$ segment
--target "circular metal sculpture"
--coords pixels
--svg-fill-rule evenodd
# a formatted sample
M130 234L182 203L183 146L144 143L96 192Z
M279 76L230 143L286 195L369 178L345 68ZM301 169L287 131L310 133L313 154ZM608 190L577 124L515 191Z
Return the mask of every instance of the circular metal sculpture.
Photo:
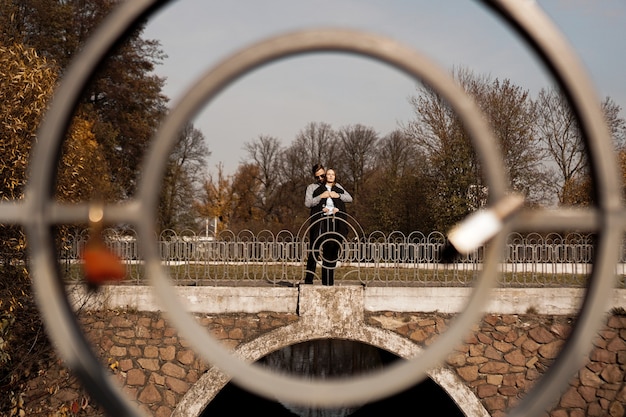
M359 222L352 216L344 212L342 216L331 216L327 217L311 216L306 220L300 228L297 234L297 240L303 242L303 249L302 259L306 260L309 256L313 256L316 260L317 264L321 264L321 268L336 269L339 264L337 262L346 262L350 260L344 244L347 238L356 240L363 239L365 234ZM360 280L360 268L358 267L346 275L356 280ZM311 229L316 227L320 230L318 234L311 242ZM319 279L320 277L314 273L315 277ZM332 227L327 223L332 222Z
M495 140L483 116L473 102L444 71L419 53L392 40L371 34L345 30L312 30L286 34L251 45L205 73L172 110L153 140L147 156L136 198L128 202L102 206L102 216L107 223L132 223L137 229L145 261L146 272L165 310L180 332L203 358L231 375L236 383L258 394L295 404L324 407L333 407L368 402L400 392L425 378L427 370L439 364L466 334L466 330L480 319L482 310L497 279L497 268L506 234L512 230L544 231L574 227L597 233L596 257L586 297L571 335L554 364L510 415L538 415L561 394L573 372L580 367L603 316L605 303L614 285L614 270L624 226L620 199L621 185L609 135L594 90L571 49L551 23L532 2L494 0L483 2L519 32L543 61L568 97L583 131L591 167L596 195L594 206L586 210L530 211L520 209L520 198L511 195ZM484 170L490 193L489 207L461 224L449 238L463 250L491 239L481 276L464 311L441 337L420 356L375 373L343 380L308 381L291 376L280 375L237 359L196 323L173 294L170 281L161 264L152 226L165 165L178 133L185 123L233 81L265 64L294 55L329 51L356 54L386 63L433 88L455 109L469 133ZM50 334L64 360L78 375L94 397L111 416L138 416L140 411L118 389L87 343L69 303L57 267L51 228L57 224L87 222L90 204L64 206L53 200L53 179L64 136L78 100L89 79L114 45L131 29L165 2L153 0L123 2L104 23L69 69L40 130L39 139L33 150L29 180L24 201L0 205L0 222L21 224L25 227L30 249L30 260L38 304ZM476 225L487 221L492 227L478 242L473 235Z

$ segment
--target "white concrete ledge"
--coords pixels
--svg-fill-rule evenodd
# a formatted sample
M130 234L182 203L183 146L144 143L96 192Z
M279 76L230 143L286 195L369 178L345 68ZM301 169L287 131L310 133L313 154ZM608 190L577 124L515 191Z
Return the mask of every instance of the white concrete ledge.
M265 311L284 313L296 313L298 306L299 291L297 287L219 287L200 286L196 287L174 287L182 305L190 312L211 314L228 313L255 313ZM425 312L458 313L462 311L474 288L428 287L366 287L364 291L364 310L369 311ZM493 289L490 303L485 306L485 313L520 314L531 312L549 315L568 315L577 313L585 294L585 289L567 288L500 288ZM74 305L87 309L131 309L139 311L158 311L162 310L150 286L104 286L96 293L89 295L81 285L69 288L70 299ZM604 306L607 311L615 307L626 308L626 289L614 289L612 298Z
M428 312L455 313L461 312L468 301L473 288L449 287L367 287L365 295L365 309L369 311ZM492 294L490 303L483 309L487 313L512 314L522 314L532 312L548 315L566 315L575 314L580 307L585 295L585 289L573 288L498 288L491 290ZM603 307L608 311L612 308L619 307L626 308L626 289L614 289L612 300L608 300Z
M263 311L269 311L283 313L292 313L297 310L298 296L298 288L270 287L232 287L186 286L184 287L175 287L175 292L171 296L178 296L182 305L190 312L211 314L226 313L255 313ZM80 306L86 310L107 309L130 309L140 311L159 311L163 310L150 286L102 286L97 293L87 294L82 286L76 286L70 292L70 298L75 308Z

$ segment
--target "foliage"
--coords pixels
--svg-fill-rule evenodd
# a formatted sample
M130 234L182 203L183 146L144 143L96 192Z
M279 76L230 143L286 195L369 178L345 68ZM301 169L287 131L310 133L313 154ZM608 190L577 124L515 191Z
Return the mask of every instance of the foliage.
M108 176L118 199L132 195L136 186L139 165L149 140L165 110L167 99L160 93L164 80L152 74L154 67L164 58L157 41L141 39L142 27L138 27L112 53L111 57L103 63L81 100L78 115L93 122L93 132L107 162ZM36 50L38 54L54 62L64 72L80 48L101 22L117 4L119 0L101 0L90 2L75 0L1 0L0 22L3 26L2 39L23 44Z
M591 177L586 171L585 173L569 180L564 184L562 194L562 205L583 206L588 206L592 204L594 200L594 191ZM626 150L623 149L617 152L618 164L621 174L620 180L622 184L622 199L626 198Z
M74 118L68 135L63 145L62 157L59 163L56 187L56 197L64 201L82 201L95 198L100 199L109 199L113 197L114 190L112 189L108 166L102 147L97 142L93 130L94 122L79 118Z
M5 265L0 272L3 278L0 282L0 353L0 392L13 394L0 397L0 415L19 415L23 410L23 399L21 392L26 382L46 366L46 362L53 356L53 349L44 333L43 325L31 294L30 279L24 267L10 266Z
M546 196L543 190L547 182L546 170L543 165L546 156L540 149L536 123L537 114L535 101L531 99L528 91L514 85L507 79L501 81L497 79L492 82L488 82L484 91L477 98L481 110L485 113L496 136L499 140L499 144L513 189L526 196L527 203L540 203L546 201Z
M622 108L609 97L606 97L601 104L601 108L610 134L616 149L624 149L626 145L626 120L620 116Z
M0 152L3 156L0 162L0 177L2 181L0 190L3 200L13 200L20 199L23 195L23 189L25 184L28 161L37 126L46 108L48 99L51 95L54 88L57 76L57 68L47 60L40 57L36 51L19 44L9 46L0 45L0 72L2 82L0 86L0 127L3 133L0 142Z
M31 149L36 137L36 131L56 84L58 68L32 49L19 44L8 46L0 45L0 116L1 124L0 150L3 155L0 172L0 194L3 200L18 201L22 199L27 178L27 167ZM21 387L51 355L51 347L43 332L43 327L31 294L30 279L25 267L26 238L20 227L4 225L0 227L1 256L0 305L1 310L0 383L3 392L13 392L12 396L5 396L0 401L0 409L3 413L10 409L18 416L22 410ZM74 119L65 142L57 180L57 197L62 200L69 201L92 197L95 192L106 193L109 186L102 154L92 132L93 123L79 117Z
M467 193L471 186L483 186L478 163L474 151L458 117L444 100L434 91L427 87L421 87L419 96L411 98L411 103L414 107L415 119L409 123L405 131L425 157L430 167L429 176L429 181L436 185L432 198L434 206L438 207L438 217L434 228L440 230L446 230L459 221L470 211Z
M259 166L251 164L241 164L232 181L232 209L231 222L239 225L239 228L245 228L252 223L257 223L261 220L265 220L261 205L262 206L264 202L263 197L263 185ZM269 209L267 215L271 217L271 209Z
M231 179L225 176L223 172L223 166L219 164L218 168L217 179L211 175L206 179L203 185L203 193L201 199L195 202L195 208L199 215L215 224L215 228L214 232L218 233L228 228L228 224L233 213L232 208L233 194L231 186Z
M39 58L35 52L20 45L7 46L0 44L0 116L2 136L0 140L0 151L3 157L0 163L0 194L3 200L16 200L22 198L29 154L33 139L33 126L37 125L41 113L45 110L46 100L53 86L56 70L45 61ZM23 254L26 244L24 234L19 227L2 225L0 228L2 264L5 265L0 283L4 287L0 293L0 382L3 392L11 392L14 381L20 379L20 373L14 369L14 363L19 363L21 351L17 348L20 335L16 330L16 320L23 307L23 299L14 284L22 280L15 280L17 267L23 260ZM22 403L20 396L14 394L3 397L0 401L0 410L15 410L19 415ZM32 106L22 107L23 103L32 103Z
M74 119L88 121L88 126L73 122L79 129L89 129L93 143L64 143L63 160L59 166L61 170L70 166L64 161L73 161L73 151L97 146L97 154L84 153L82 161L95 168L90 175L75 172L76 183L57 184L59 195L66 197L71 194L73 201L89 198L93 194L85 191L87 187L98 191L98 198L106 200L123 199L131 196L136 188L140 163L150 139L166 110L167 99L161 92L164 80L154 75L153 69L165 57L158 42L141 38L144 26L140 25L131 32L125 41L116 46L109 58L101 64L79 103ZM49 62L54 62L57 73L65 72L84 43L120 0L101 0L90 2L75 0L0 0L0 40L7 44L17 43L25 45ZM167 203L175 197L186 201L188 217L175 219L176 226L193 224L191 205L198 188L193 183L198 180L197 164L187 161L181 171L174 161L169 165L165 180L166 185L174 182L174 188L170 188L160 207L159 219L162 225L172 226L173 211ZM66 142L87 140L84 134L77 138L69 133ZM170 159L177 159L177 148ZM201 143L207 155L206 145ZM16 174L13 178L24 178ZM200 133L196 131L189 138Z
M434 191L433 207L438 207L437 229L445 230L468 214L485 203L488 192L480 163L475 154L469 138L456 114L438 94L427 87L421 87L418 96L410 98L417 116L404 128L428 158L431 165L431 181L440 184ZM496 145L503 158L512 189L525 196L528 205L550 204L551 195L547 191L552 178L546 164L551 154L540 147L540 129L537 123L539 104L531 98L528 91L514 85L509 79L501 80L475 74L468 69L460 68L452 73L463 89L472 97L487 119L497 139Z
M23 197L28 161L35 136L35 132L53 89L56 78L56 68L46 60L41 58L35 51L18 44L7 46L0 44L0 130L3 134L0 138L0 196L2 200L18 200ZM19 227L14 226L0 225L0 255L4 263L12 263L22 259L26 243L23 233Z
M3 136L0 140L0 151L4 156L0 164L0 194L4 200L20 200L23 196L24 189L27 179L27 166L37 129L56 84L58 68L40 55L34 50L17 44L9 47L0 45L0 72L3 76L3 81L0 87L0 112ZM73 121L63 148L63 155L60 162L56 185L56 193L59 199L66 201L73 201L93 197L96 192L103 197L109 196L111 187L104 158L101 148L95 140L93 132L93 122L77 116ZM2 226L2 253L5 258L21 258L21 254L25 248L25 239L20 229L12 226Z
M96 198L109 200L132 194L139 160L147 142L164 110L165 99L160 92L162 80L149 74L159 54L157 43L140 40L138 29L127 43L121 45L109 62L103 67L80 104L69 127L56 173L55 194L62 201L78 201ZM24 188L28 178L28 162L40 122L47 108L58 78L82 43L115 3L110 1L93 2L34 0L0 0L0 132L0 151L3 157L0 163L0 197L5 201L18 201L23 198ZM52 351L33 300L28 273L25 268L26 238L20 227L0 224L0 307L2 311L0 351L0 388L5 395L0 400L0 415L24 415L24 384L44 368L51 359Z

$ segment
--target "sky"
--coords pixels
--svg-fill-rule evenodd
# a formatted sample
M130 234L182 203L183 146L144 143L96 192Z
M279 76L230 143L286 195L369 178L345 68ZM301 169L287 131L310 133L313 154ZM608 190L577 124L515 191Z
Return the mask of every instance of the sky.
M166 6L153 15L147 23L144 38L158 40L167 56L154 72L167 80L163 90L173 107L204 73L235 52L263 39L296 30L319 28L350 28L390 37L424 54L448 72L461 67L492 78L507 79L535 95L542 88L550 88L552 81L525 43L516 36L505 23L477 0L315 0L238 0L234 1L178 0ZM344 54L318 53L288 58L263 66L234 81L200 111L192 121L205 137L210 153L207 170L216 174L218 164L222 165L226 175L234 174L239 164L248 157L243 145L256 141L261 135L276 137L285 148L311 122L330 124L333 129L359 124L371 127L382 137L412 120L414 114L408 98L416 95L418 82L389 65L367 58ZM573 46L589 75L600 99L608 96L622 107L622 117L626 118L626 0L536 0L538 4Z

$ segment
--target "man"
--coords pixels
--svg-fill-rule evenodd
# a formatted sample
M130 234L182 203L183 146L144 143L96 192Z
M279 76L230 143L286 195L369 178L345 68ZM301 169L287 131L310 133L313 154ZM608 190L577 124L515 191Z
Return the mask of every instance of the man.
M318 208L321 201L328 198L339 198L344 199L344 195L333 191L326 191L315 196L314 193L320 186L325 183L325 168L319 163L313 165L312 172L315 182L307 186L305 194L305 206L310 209L310 217L309 244L311 245L307 259L305 279L305 284L313 284L317 260L316 255L319 251L320 242L318 238L320 233L320 224L319 220L323 213ZM345 193L346 198L351 199L347 202L353 201L350 195ZM342 188L340 185L336 185Z

